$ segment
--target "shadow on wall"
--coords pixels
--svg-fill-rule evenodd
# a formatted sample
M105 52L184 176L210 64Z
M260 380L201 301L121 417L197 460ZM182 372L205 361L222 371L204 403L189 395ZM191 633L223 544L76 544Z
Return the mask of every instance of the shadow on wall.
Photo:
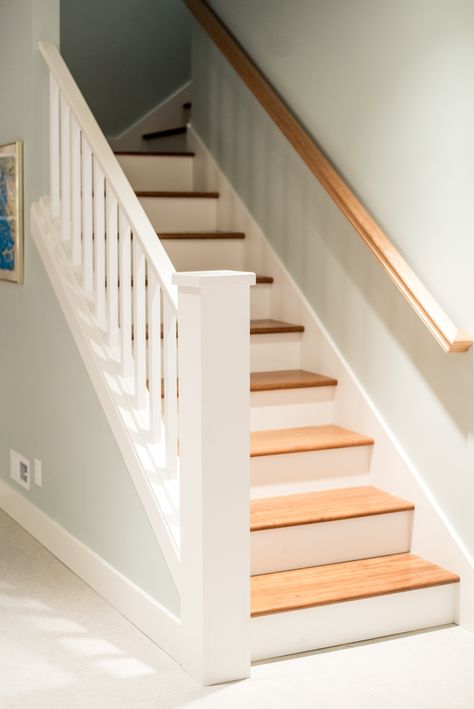
M462 436L466 439L473 433L473 361L472 348L469 353L447 355L433 338L373 256L251 94L209 42L199 42L199 52L194 59L206 73L194 98L193 123L291 273L377 405L400 421L413 404L409 376L394 382L394 373L400 372L400 365L411 364L424 381L418 400L430 401L430 394L435 396ZM204 115L206 119L201 126L199 117Z
M105 134L111 136L118 135L184 85L190 77L191 20L189 14L181 0L93 0L61 0L61 53Z

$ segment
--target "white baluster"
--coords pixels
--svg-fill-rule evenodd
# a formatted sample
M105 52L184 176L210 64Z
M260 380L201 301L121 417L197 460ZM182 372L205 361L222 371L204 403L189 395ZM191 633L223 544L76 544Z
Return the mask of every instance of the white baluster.
M135 379L135 383L136 405L139 410L145 409L146 403L146 305L145 282L145 258L138 239L134 237L133 242L133 316Z
M105 302L105 219L104 215L105 205L105 185L103 172L98 162L94 160L93 168L94 178L94 258L95 296L96 316L100 327L105 329L106 325L105 319L106 315Z
M61 117L61 237L63 241L69 241L71 234L71 164L70 155L71 151L70 136L70 110L66 100L62 93L60 97Z
M132 277L131 270L131 232L130 227L122 211L119 209L119 236L120 264L120 290L119 294L120 306L120 325L121 347L122 376L129 377L132 373L132 296L131 281Z
M82 142L82 227L83 249L82 259L83 273L83 284L87 293L92 293L94 288L93 275L93 193L92 170L92 153L88 142L83 135Z
M50 100L50 179L51 211L53 218L58 218L60 215L60 140L59 117L59 89L56 81L50 72L49 80Z
M118 288L118 210L116 197L111 190L109 185L107 185L106 201L107 243L107 292L108 314L108 323L109 345L112 347L117 347L119 340L118 307L118 298L119 300Z
M183 571L181 601L181 613L183 632L183 662L185 669L204 685L244 678L250 671L250 635L249 472L249 367L250 339L249 317L250 287L255 281L255 274L224 272L176 273L172 281L179 286L179 439L181 496L181 558Z
M82 229L81 200L81 132L78 124L75 118L71 115L72 140L71 147L71 190L72 200L71 211L72 233L72 261L75 266L81 265L81 233Z
M148 272L148 322L149 344L149 363L148 367L150 406L150 432L153 443L158 443L161 438L162 402L161 359L161 293L158 280L153 269L149 267Z
M167 475L172 478L177 475L177 441L178 437L177 384L177 318L173 307L166 298L163 304L163 326L164 348L164 409L166 452L166 467Z

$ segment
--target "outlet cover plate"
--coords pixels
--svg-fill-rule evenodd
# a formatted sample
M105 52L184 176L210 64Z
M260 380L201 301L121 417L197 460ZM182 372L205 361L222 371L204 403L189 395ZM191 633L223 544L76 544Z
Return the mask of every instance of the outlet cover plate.
M14 450L10 449L10 475L12 479L24 488L29 491L31 483L31 469L29 460Z

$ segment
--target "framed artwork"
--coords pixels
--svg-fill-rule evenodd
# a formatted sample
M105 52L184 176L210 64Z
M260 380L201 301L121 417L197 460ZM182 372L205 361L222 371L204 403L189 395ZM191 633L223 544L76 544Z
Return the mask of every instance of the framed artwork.
M22 141L17 141L10 144L0 146L0 279L16 283L23 283L23 177L22 154Z

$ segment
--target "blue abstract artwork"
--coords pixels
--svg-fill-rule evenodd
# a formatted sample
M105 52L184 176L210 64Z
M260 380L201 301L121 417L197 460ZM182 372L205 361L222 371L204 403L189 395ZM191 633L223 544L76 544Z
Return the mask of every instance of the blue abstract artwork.
M23 247L22 182L22 142L18 141L7 145L0 146L0 280L5 280L17 283L23 283L23 264L22 251Z
M16 217L16 173L15 158L12 156L0 156L0 270L15 271L15 257L16 235L17 222Z

